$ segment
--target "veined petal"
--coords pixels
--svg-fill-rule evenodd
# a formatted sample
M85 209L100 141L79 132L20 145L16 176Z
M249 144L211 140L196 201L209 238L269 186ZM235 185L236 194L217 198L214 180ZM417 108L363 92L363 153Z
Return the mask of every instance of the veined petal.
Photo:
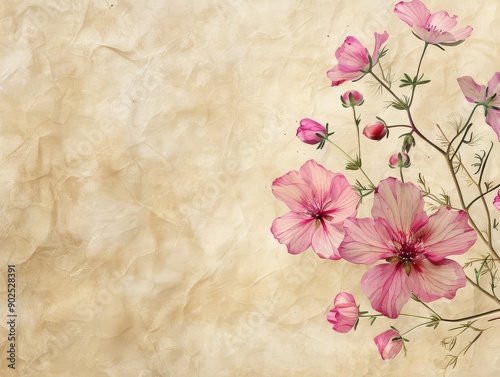
M382 224L369 218L349 218L344 221L345 236L339 248L339 252L341 257L352 263L363 264L371 264L375 263L379 260L395 256L395 251L389 233Z
M477 102L481 102L485 101L486 89L485 85L479 85L474 81L472 77L468 76L464 76L457 79L459 85L467 101L472 103Z
M347 180L342 174L336 174L331 182L328 198L322 210L322 213L333 217L333 222L336 223L341 222L348 217L355 216L360 197L354 189L352 189Z
M374 340L375 343L383 360L392 360L401 352L402 348L402 340L397 340L393 341L393 339L401 337L394 329L389 329L375 337Z
M369 62L368 57L368 53L366 49L355 37L349 36L345 40L342 46L337 49L335 54L339 64L340 69L345 72L358 72L364 69L368 66Z
M311 189L297 171L294 170L276 179L275 180L272 185L272 191L275 197L284 202L293 212L303 212L309 209L308 207L310 202L313 197L313 193Z
M436 45L443 43L452 43L456 41L456 40L453 34L449 32L442 32L429 30L416 24L413 28L414 33L421 39L431 44Z
M476 241L477 235L473 228L469 226L467 213L463 211L455 211L443 206L437 212L430 216L427 225L417 232L414 237L422 241L425 250L424 255L433 262L439 261L450 255L456 255L465 253Z
M322 209L324 203L330 200L330 191L332 182L338 175L326 169L315 161L313 160L308 160L300 169L299 173L304 182L312 189L312 198Z
M490 97L495 94L497 94L497 95L494 100L500 99L500 92L500 72L496 72L490 80L489 79L488 86L488 97Z
M378 59L379 51L380 51L380 47L388 40L389 36L389 35L385 30L383 34L375 33L377 32L374 33L375 37L375 44L372 56L372 59L374 60L374 64Z
M428 29L445 32L447 32L454 28L457 24L457 17L456 15L452 17L446 11L442 10L434 14L430 15L425 26Z
M419 262L419 268L412 268L409 278L412 291L419 299L425 302L431 302L443 297L451 299L455 296L456 292L459 288L465 287L466 283L466 278L462 267L456 262L448 259L444 259L435 263L425 259Z
M312 237L312 247L318 256L322 258L336 260L341 259L338 248L344 237L344 232L342 226L338 224L331 224L330 222L322 220L318 229L317 228Z
M405 234L413 234L426 224L428 218L424 210L424 201L421 196L420 189L411 183L404 183L392 177L389 177L379 183L374 195L374 202L372 210L372 215L374 220L381 219L387 223L393 235L393 239L397 239L402 231Z
M414 1L406 2L402 1L396 5L394 11L397 17L408 24L411 28L415 25L425 26L429 17L430 17L430 12L427 8L421 1L417 0L412 0Z
M500 111L496 110L488 110L488 112L486 118L486 123L491 126L497 135L498 137L499 142L500 140Z
M332 82L332 86L337 86L347 81L351 81L360 78L362 75L362 73L358 71L352 72L346 72L341 70L338 64L331 69L327 72L327 76Z
M468 26L464 28L461 28L452 33L456 41L462 41L469 37L471 34L473 30L474 29L470 26Z
M314 232L315 232L315 219L295 212L289 212L283 216L276 218L273 222L271 229L271 231L276 239L282 244L286 245L290 254L299 254L306 250L311 244Z
M361 281L361 285L364 291L371 303L373 308L389 318L397 318L402 308L409 299L411 292L409 285L409 278L406 274L404 268L398 263L385 263L374 267L365 273Z

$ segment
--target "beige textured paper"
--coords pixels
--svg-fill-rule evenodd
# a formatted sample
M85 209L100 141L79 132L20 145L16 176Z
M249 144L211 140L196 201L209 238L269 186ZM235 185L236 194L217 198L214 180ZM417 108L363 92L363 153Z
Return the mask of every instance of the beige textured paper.
M338 97L347 89L359 89L369 98L360 110L364 123L378 115L397 123L404 115L384 108L385 96L379 97L365 81L331 88L325 72L335 64L334 52L347 35L354 35L372 49L374 32L389 31L388 57L396 77L416 67L422 45L393 13L394 1L271 1L220 0L210 1L32 0L20 2L4 1L0 4L1 33L0 74L0 183L1 301L0 308L1 376L221 376L442 376L447 351L439 345L449 326L412 332L407 355L390 362L381 361L372 338L394 322L380 320L372 327L363 322L355 333L334 334L324 317L341 289L354 293L365 310L370 307L358 284L366 267L317 259L312 250L293 257L268 231L274 218L285 213L286 208L271 195L272 180L313 158L333 171L342 171L345 161L332 149L317 151L294 137L299 120L308 117L331 124L339 144L352 153L356 148L351 112L341 107ZM431 11L443 9L459 16L459 26L473 25L473 35L461 46L442 51L431 47L422 69L433 82L419 92L414 112L421 127L436 138L435 124L445 125L453 114L464 117L470 110L457 85L456 76L470 75L483 84L499 69L500 10L494 1L427 0ZM449 376L496 376L500 373L498 325L494 323ZM17 265L17 371L7 368L7 264ZM493 304L476 296L471 287L460 290L454 302L440 301L433 306L448 317L469 315L472 306L488 311ZM382 162L397 148L396 136L379 144L363 139L363 147L382 159L365 160L365 167L376 181L394 173ZM433 182L445 171L437 155L420 144L413 157L418 163L407 174L413 180L420 170ZM410 328L410 320L398 319L397 328ZM407 309L426 314L425 310L410 302ZM484 128L485 140L495 140L490 128ZM370 201L360 208L360 215L368 215ZM349 172L348 179L360 178L356 172ZM473 121L485 126L479 115ZM453 193L449 179L443 183Z

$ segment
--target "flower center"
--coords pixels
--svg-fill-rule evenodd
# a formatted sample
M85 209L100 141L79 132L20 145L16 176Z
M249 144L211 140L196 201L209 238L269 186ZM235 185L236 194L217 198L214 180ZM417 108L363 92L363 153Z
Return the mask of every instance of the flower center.
M434 32L443 33L443 30L442 29L438 29L435 25L429 25L426 29L428 30L426 31Z
M324 207L331 201L328 201L328 202L322 205L321 204L317 202L313 202L309 204L309 209L303 213L309 217L315 218L315 222L316 228L317 229L320 227L322 222L325 221L331 222L332 221L334 217L328 214L323 211Z
M394 263L398 263L402 265L406 273L409 277L412 267L417 267L418 261L422 259L424 254L422 254L423 248L420 240L415 241L411 240L409 241L405 241L401 243L394 241L394 250L396 254L395 256L386 259L387 262Z

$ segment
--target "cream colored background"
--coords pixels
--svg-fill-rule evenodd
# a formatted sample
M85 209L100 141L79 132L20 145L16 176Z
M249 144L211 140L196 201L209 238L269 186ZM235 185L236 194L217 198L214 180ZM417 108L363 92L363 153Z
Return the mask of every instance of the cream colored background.
M294 133L301 118L309 117L331 125L339 144L352 153L355 149L351 112L341 107L338 98L347 89L358 88L368 99L360 110L364 124L380 115L393 124L404 120L403 115L383 107L384 100L365 81L331 88L324 73L335 64L334 52L347 35L355 35L372 51L374 31L389 31L387 63L392 62L395 76L414 72L422 44L414 38L408 27L393 15L394 1L243 1L120 1L33 0L1 3L0 109L1 113L0 150L2 303L6 301L6 265L17 264L18 315L18 375L25 376L351 376L442 376L446 351L439 344L449 327L411 332L408 357L386 362L381 361L372 338L392 324L403 330L410 328L408 320L362 322L357 331L346 335L334 333L324 317L340 290L353 292L364 310L370 308L358 285L365 267L320 260L310 251L291 257L268 231L273 219L288 210L271 195L270 184L277 177L313 158L334 171L343 171L344 160L328 147L320 151L299 142ZM446 125L450 114L464 117L471 108L460 94L455 77L469 74L484 84L499 67L500 10L494 1L426 1L431 10L445 9L459 16L460 26L473 25L474 32L464 45L443 52L431 47L422 68L432 83L418 91L415 120L436 140L435 123ZM451 376L498 376L498 323L480 323L493 326L459 363ZM366 169L375 181L395 173L386 167L387 156L398 148L396 131L389 140L378 143L363 139ZM409 178L424 170L428 181L450 183L441 161L419 141ZM468 315L474 302L479 309L491 309L491 302L479 301L470 287L460 291L455 301L434 303L433 308L448 316ZM1 375L15 375L6 366L6 311L4 303L0 307ZM487 139L495 140L480 116L474 119ZM404 310L427 314L412 302ZM361 178L356 172L347 172L348 179ZM369 214L369 200L359 214ZM493 163L489 175L495 177L497 166Z

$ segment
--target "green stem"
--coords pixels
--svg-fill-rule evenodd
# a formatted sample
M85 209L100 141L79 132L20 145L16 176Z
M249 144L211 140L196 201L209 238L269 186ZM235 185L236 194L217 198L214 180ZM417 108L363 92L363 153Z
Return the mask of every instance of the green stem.
M335 147L346 157L348 161L352 163L356 163L343 149L333 142L327 138L325 140L327 141ZM362 168L363 167L359 167L359 169L368 181L372 187L373 188L377 187L374 184Z
M459 322L466 321L478 318L492 314L500 312L500 309L495 309L487 312L485 312L478 314L460 318L456 319L451 319L441 318L442 321L449 322Z
M498 184L487 191L483 193L474 199L466 206L466 210L468 210L472 205L475 202L481 198L484 198L485 195L489 193L494 191L500 187L500 184Z
M413 128L409 125L392 125L390 126L385 126L388 128L395 128L399 127L410 128L410 129Z
M405 182L404 179L403 172L403 168L401 167L399 167L400 173L401 182L403 183Z
M464 130L467 130L467 128L471 120L473 115L476 110L480 105L481 104L476 104L470 114L469 117L462 128L457 132L457 136L456 134L449 143L448 146L447 151L447 155L449 155L451 147L453 143ZM463 136L458 146L454 152L451 158L452 161L453 159L457 153L465 138L467 131L466 131Z
M353 113L354 121L356 126L357 134L358 151L359 155L359 159L361 162L361 154L360 139L359 122L356 115L355 106L351 106Z
M429 44L426 42L425 42L423 51L422 52L418 65L416 76L416 80L418 80L418 77L423 59L424 56L427 48ZM415 92L416 86L413 86L411 95L410 100L408 106L410 107L413 101Z

